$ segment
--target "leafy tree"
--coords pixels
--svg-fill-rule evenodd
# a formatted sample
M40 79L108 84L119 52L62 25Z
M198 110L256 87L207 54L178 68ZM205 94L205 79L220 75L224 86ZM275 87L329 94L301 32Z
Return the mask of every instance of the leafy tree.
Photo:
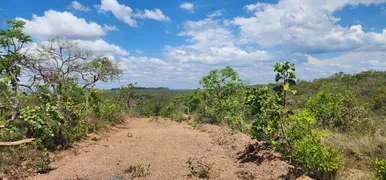
M228 98L235 94L242 86L243 88L243 83L236 72L229 66L219 70L213 70L209 72L209 74L201 79L200 83L206 91L199 91L205 105L201 117L205 118L209 118L209 122L217 122L224 120L225 113L226 109L225 105Z
M84 82L83 88L87 89L86 90L86 122L85 120L86 126L86 134L88 134L89 112L89 91L95 86L98 81L106 82L111 81L117 77L122 73L122 70L117 67L117 65L112 62L113 61L106 57L99 57L97 58L92 60L88 62L84 65L83 66L80 72L82 79Z
M282 96L280 96L282 103L283 108L281 112L280 111L281 129L283 135L288 144L290 143L290 142L286 135L286 128L285 123L286 125L287 109L287 93L290 92L296 93L295 92L290 90L290 85L292 85L296 84L295 78L296 80L295 65L293 64L289 64L289 62L287 62L281 63L277 62L274 67L274 71L277 73L275 77L275 81L277 82L282 81L282 83L277 89L279 93Z
M277 88L276 89L280 92L282 93L282 98L283 106L286 107L287 103L287 94L290 90L290 85L295 85L296 83L295 79L296 81L295 65L293 64L289 64L289 62L287 62L281 63L277 62L274 67L274 71L276 72L275 81L277 82L281 81L281 85Z
M36 74L35 76L38 81L42 82L51 86L56 94L57 108L58 113L62 115L61 110L62 96L67 80L79 76L79 72L82 72L83 65L86 61L91 56L91 52L81 50L74 41L58 39L53 39L45 43L43 43L40 48L35 49L33 52L28 54L29 58L28 62L28 66L31 71ZM63 135L63 129L64 119L62 119L58 122L59 126L59 135L62 139L62 141L66 141Z
M23 29L25 22L17 20L7 20L6 22L10 28L6 30L0 29L0 45L2 49L0 52L0 80L3 85L10 83L12 89L12 93L10 93L10 97L5 98L9 105L0 105L4 109L10 108L9 110L12 112L11 115L6 117L8 123L14 121L20 114L20 101L18 97L18 91L20 84L20 79L21 73L23 69L26 58L21 52L22 48L28 43L32 41L31 37L23 33ZM4 91L7 91L7 88L4 88Z
M243 84L242 80L239 78L237 72L236 72L229 66L219 70L213 70L206 76L201 79L200 83L203 87L203 88L207 89L212 96L216 99L218 100L222 100L224 96L225 97L234 94Z

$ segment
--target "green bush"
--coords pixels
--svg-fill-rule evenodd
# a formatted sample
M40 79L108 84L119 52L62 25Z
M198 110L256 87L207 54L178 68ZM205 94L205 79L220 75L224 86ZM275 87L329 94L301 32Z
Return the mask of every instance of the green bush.
M386 180L386 160L384 159L380 159L376 158L373 160L374 166L374 168L376 172L376 177L377 175L378 179L382 180Z
M318 137L309 136L293 142L293 151L291 154L291 159L302 168L303 171L308 172L308 174L317 179L334 179L339 168L343 163L342 153L338 151L332 147L324 145Z
M279 127L279 113L281 108L280 105L280 100L279 96L270 89L265 86L264 87L260 87L248 90L247 95L247 104L252 107L252 114L256 116L255 121L252 125L251 134L252 139L259 139L266 138L270 139L274 138L274 134L276 134Z
M342 153L331 146L328 146L323 143L321 139L323 137L328 136L329 132L327 130L321 131L313 127L316 125L317 121L313 115L306 110L301 110L301 111L289 117L287 133L288 137L291 141L288 154L290 159L300 166L306 172L315 178L320 179L333 179L336 175L337 171L343 163Z

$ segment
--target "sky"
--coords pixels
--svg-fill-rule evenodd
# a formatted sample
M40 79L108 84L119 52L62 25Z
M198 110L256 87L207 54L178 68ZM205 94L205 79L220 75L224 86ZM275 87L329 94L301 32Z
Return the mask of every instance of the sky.
M289 61L296 64L298 79L309 80L330 76L337 72L356 73L366 70L386 70L386 0L206 0L183 1L179 0L62 0L58 1L44 0L15 0L0 4L0 21L7 19L18 19L26 22L24 32L33 37L34 45L38 45L52 38L61 37L76 41L79 47L112 58L123 71L122 77L111 83L97 85L101 88L113 88L136 82L138 86L151 87L168 87L174 89L191 89L199 87L199 80L211 70L231 66L238 72L241 78L252 84L266 84L274 81L273 65L277 62ZM7 28L5 23L1 23L0 28Z

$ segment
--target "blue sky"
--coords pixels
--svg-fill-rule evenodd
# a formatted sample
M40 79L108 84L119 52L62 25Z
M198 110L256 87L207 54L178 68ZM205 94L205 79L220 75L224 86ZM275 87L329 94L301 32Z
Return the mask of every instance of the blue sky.
M105 55L115 60L125 73L115 82L97 85L102 88L118 87L135 81L141 86L158 87L158 86L182 89L199 87L198 81L211 70L229 65L235 68L242 78L253 84L271 83L274 79L272 67L276 61L290 61L296 64L299 78L307 80L329 76L336 72L355 73L369 69L386 70L386 0L271 0L266 1L244 0L200 0L190 1L168 0L161 1L149 0L94 0L80 1L16 0L1 4L0 19L19 19L26 22L25 33L34 37L34 46L54 37L64 37L78 42L80 48ZM3 22L2 28L6 28Z

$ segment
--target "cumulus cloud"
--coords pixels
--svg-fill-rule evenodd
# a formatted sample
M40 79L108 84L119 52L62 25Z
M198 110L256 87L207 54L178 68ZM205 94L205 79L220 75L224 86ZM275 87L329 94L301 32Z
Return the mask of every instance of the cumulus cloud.
M179 7L182 9L184 9L190 12L194 12L194 4L186 2L184 3L182 3Z
M255 43L267 47L272 47L278 45L282 45L293 52L310 53L343 52L355 50L370 50L374 48L386 48L386 28L382 33L368 32L364 32L361 25L357 25L349 27L343 27L337 24L341 19L332 16L334 12L347 5L356 6L360 4L368 5L373 3L375 4L385 2L384 0L338 0L316 1L286 0L280 0L277 4L259 3L246 5L245 9L254 14L249 17L237 17L233 19L231 23L239 28L241 32L241 39L246 43Z
M97 5L94 7L97 7L99 12L108 13L106 12L111 12L118 20L122 21L132 27L137 27L138 23L136 19L140 18L143 19L150 19L158 21L164 21L168 22L171 21L170 18L165 15L164 15L162 11L158 9L151 10L145 9L145 11L138 10L134 11L131 7L121 4L116 0L101 0L101 5Z
M95 53L97 55L118 56L128 56L129 54L129 52L114 44L110 44L105 41L101 39L96 39L98 40L76 40L74 41L78 43L77 44L82 50L91 51Z
M238 39L229 28L228 28L219 20L213 18L217 16L209 16L206 19L198 21L185 21L183 27L184 30L177 35L185 37L189 45L176 46L174 47L165 45L164 52L167 58L179 61L180 62L190 62L208 64L225 64L223 63L238 65L246 64L251 62L272 59L272 56L268 52L260 50L254 51L248 51L241 48L237 45ZM218 14L219 12L214 13Z
M237 47L233 45L227 45L229 46L213 47L209 47L209 49L196 48L188 46L180 46L176 47L166 46L164 50L168 58L177 60L181 62L189 62L209 64L224 64L241 65L245 65L255 61L268 60L272 59L272 55L265 51L258 51L248 52Z
M164 15L162 11L158 9L152 10L144 9L146 10L142 13L141 13L138 15L137 16L144 19L152 19L158 21L163 21L170 22L171 20L170 18Z
M321 60L314 57L310 55L306 55L306 61L302 63L298 64L298 73L300 78L309 80L321 77L327 77L339 72L350 73L358 73L362 71L369 70L386 70L386 52L382 51L376 51L374 52L350 52L344 53L335 57Z
M92 10L88 7L84 5L83 5L77 1L72 1L71 5L68 7L71 9L81 11L88 12Z
M72 13L68 12L60 12L52 10L45 11L43 16L32 15L32 19L30 20L22 18L15 18L26 22L24 32L36 38L44 39L53 38L58 36L72 39L92 39L103 36L109 31L109 29L105 29L100 25L96 23L91 21L87 22L85 19L76 17Z
M128 57L118 59L118 64L123 70L124 75L120 79L120 84L126 84L134 82L137 82L139 86L155 87L188 88L194 88L198 86L198 82L201 77L205 74L209 72L210 66L197 66L193 64L186 63L170 62L157 58L153 58L145 56L130 56Z

